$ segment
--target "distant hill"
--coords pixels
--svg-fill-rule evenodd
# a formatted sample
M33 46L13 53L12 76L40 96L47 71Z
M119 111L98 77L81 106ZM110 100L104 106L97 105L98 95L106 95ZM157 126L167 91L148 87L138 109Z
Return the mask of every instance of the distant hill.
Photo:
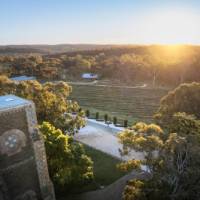
M54 56L52 55L58 56L63 54L67 54L73 56L77 54L78 53L85 55L94 55L102 51L103 49L103 52L109 55L116 55L116 56L120 55L124 53L132 53L141 54L148 53L152 48L159 50L159 51L166 47L165 45L114 45L110 45L88 44L67 44L49 45L43 44L45 45L40 45L34 44L36 45L0 45L0 55L4 55L23 54L38 54L49 55ZM200 46L185 45L181 45L179 46L195 49L199 49L200 47Z
M116 45L105 45L87 44L61 44L57 45L10 45L0 46L0 54L25 54L32 53L47 54L51 54L64 53L71 52L95 50L106 49L112 48L112 47Z

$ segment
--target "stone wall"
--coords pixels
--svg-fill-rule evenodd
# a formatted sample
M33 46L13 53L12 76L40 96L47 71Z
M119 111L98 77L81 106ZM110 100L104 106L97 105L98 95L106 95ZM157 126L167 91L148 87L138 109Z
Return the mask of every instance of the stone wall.
M37 128L37 121L36 117L34 103L24 105L6 109L0 111L0 200L20 200L24 199L53 200L55 199L54 193L53 186L49 177L48 168L47 166L45 149L43 140L41 135Z

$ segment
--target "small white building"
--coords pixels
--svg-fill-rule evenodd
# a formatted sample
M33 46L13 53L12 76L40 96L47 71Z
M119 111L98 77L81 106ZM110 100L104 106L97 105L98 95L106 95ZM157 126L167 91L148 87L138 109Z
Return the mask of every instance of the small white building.
M83 73L82 76L83 79L92 80L98 79L98 74L90 73Z

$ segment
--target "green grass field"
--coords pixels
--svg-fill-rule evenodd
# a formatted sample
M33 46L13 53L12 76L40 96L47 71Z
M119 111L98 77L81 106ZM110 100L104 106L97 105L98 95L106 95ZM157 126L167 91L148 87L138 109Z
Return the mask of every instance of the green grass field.
M89 109L91 113L99 112L102 118L105 113L109 114L111 116L116 116L120 119L129 119L129 124L138 121L142 121L149 122L152 120L152 116L158 108L160 100L163 96L167 94L168 90L167 89L139 88L120 88L104 87L84 85L72 85L73 91L70 97L71 99L76 101L85 109Z

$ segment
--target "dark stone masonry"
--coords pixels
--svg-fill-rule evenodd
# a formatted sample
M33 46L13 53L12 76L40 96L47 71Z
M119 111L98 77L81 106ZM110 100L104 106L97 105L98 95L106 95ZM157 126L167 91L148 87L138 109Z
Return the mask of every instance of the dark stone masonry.
M0 96L0 200L55 200L55 198L53 186L49 176L46 158L44 143L40 133L37 128L37 122L34 104L31 102L12 95Z

